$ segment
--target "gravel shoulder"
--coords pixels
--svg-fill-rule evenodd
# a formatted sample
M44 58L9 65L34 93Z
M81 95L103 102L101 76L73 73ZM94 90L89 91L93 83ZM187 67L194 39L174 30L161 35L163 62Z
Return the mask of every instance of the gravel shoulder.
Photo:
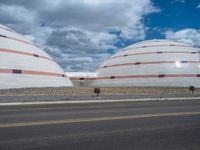
M106 87L100 88L101 92L98 98L94 92L94 88L92 87L76 87L70 88L64 87L60 87L58 88L32 88L16 89L0 90L0 103L9 102L20 102L47 101L57 101L82 100L111 99L136 99L153 98L157 99L160 98L181 97L200 97L200 89L195 89L194 93L193 93L188 89L190 88L171 87L173 88L167 87L134 87L114 88L110 88Z

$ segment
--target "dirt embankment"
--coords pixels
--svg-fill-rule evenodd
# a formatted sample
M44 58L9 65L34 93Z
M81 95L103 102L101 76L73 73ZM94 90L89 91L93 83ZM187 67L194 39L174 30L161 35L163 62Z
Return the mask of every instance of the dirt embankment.
M64 87L60 87L58 88L32 88L14 89L4 90L0 90L0 96L4 96L25 95L90 95L94 94L94 88L90 87L76 87L70 88ZM108 87L110 88L103 87L105 88L100 88L101 92L101 94L106 95L147 95L166 94L177 94L186 93L190 93L192 92L188 89L190 88L171 87L133 87L113 88ZM200 89L195 89L195 93L200 93Z

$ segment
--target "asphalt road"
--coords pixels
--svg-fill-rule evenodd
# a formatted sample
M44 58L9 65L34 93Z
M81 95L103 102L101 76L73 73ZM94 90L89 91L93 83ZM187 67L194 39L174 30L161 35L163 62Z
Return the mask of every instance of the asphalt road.
M0 107L0 150L200 150L200 100L188 100L186 101L158 101L119 103L93 104L49 105L35 106L14 106Z

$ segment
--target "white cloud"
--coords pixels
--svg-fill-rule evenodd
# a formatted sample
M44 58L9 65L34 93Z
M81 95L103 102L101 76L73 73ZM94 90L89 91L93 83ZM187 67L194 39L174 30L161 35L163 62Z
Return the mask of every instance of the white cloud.
M196 29L191 29L190 28L181 30L175 32L171 30L169 30L164 33L167 39L170 39L183 42L186 43L191 44L195 46L200 47L200 30Z
M196 8L198 8L196 9L200 8L200 3Z
M48 45L53 46L60 49L60 50L64 52L71 51L78 52L83 51L87 53L101 53L106 52L107 49L116 49L116 46L115 48L114 44L117 40L117 36L115 34L111 34L104 32L97 33L93 32L86 31L77 29L64 29L60 30L56 30L51 33L48 37L47 42Z
M42 0L27 1L25 0L0 0L0 22L5 25L9 26L15 30L21 33L31 40L45 49L62 67L77 70L82 69L82 71L87 70L86 63L93 70L102 62L105 58L100 57L108 57L111 55L107 52L109 49L116 50L116 42L130 40L136 41L145 39L147 27L144 25L143 20L144 16L150 13L161 11L154 6L151 0L84 0ZM81 56L93 58L89 61L84 60L84 62L79 68L74 62ZM66 53L75 58L71 63L69 61L65 62ZM72 66L70 67L66 67L66 65ZM98 53L98 56L94 55Z
M33 17L35 17L33 12L31 12L23 7L19 6L12 6L2 5L0 8L1 11L5 13L6 13L7 16L12 17L13 21L15 20L19 22L23 21L25 23L29 23L33 21L34 21L35 18ZM3 17L3 14L0 16ZM29 15L27 18L27 14Z

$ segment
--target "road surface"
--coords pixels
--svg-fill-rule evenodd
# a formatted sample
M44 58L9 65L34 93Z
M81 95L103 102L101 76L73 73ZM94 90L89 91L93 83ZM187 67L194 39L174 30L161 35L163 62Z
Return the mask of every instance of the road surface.
M186 100L184 101L160 101L138 102L115 103L77 104L46 105L18 106L0 106L0 150L162 150L200 150L200 100Z

